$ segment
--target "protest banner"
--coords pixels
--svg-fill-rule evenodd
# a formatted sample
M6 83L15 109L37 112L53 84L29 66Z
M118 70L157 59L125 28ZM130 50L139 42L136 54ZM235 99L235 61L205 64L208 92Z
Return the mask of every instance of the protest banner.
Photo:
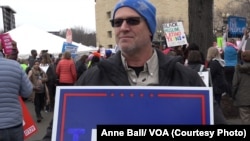
M137 86L132 87L130 86L82 86L58 86L56 92L56 98L54 114L52 141L65 141L72 140L76 141L85 140L96 140L96 126L105 124L106 125L118 124L127 125L165 125L214 125L213 112L213 99L211 87L167 87L153 86L149 87Z
M187 44L187 41L186 36L184 30L183 23L181 22L174 22L172 23L167 23L163 24L163 29L164 31L167 44L168 47L172 47L179 46Z
M244 29L246 28L247 22L246 18L242 17L234 16L229 16L228 19L228 38L242 38L242 37L244 33Z
M78 46L71 44L73 43L64 42L62 48L62 53L64 53L66 51L70 52L73 59L74 58L77 56L77 52Z
M72 43L72 30L71 29L67 29L66 34L66 42L68 43Z
M12 45L12 40L11 36L7 33L3 33L5 34L0 34L0 39L1 41L0 42L3 48L4 54L9 55L11 54L13 46Z
M208 88L209 86L209 71L202 71L198 72L198 73L203 81Z
M62 52L63 54L66 50L67 51L71 53L71 57L74 59L77 55L78 46L72 44L72 31L71 29L67 29L66 34L66 42L63 43Z
M19 97L19 99L22 109L23 117L23 121L24 135L24 139L28 139L31 136L38 131L38 129L33 119L32 118L31 114L29 113L28 109L23 101L21 97Z

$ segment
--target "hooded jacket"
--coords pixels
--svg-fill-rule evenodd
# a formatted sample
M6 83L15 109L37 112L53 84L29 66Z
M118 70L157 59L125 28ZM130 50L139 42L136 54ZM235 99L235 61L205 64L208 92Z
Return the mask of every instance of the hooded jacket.
M130 86L127 73L122 63L121 56L121 51L118 51L116 54L107 59L101 61L95 66L85 71L81 76L76 83L76 85L91 86ZM204 82L200 77L197 72L181 64L182 58L173 56L164 55L161 51L156 49L157 54L159 62L159 82L158 86L201 86L201 87L205 86ZM214 110L215 114L215 124L226 124L225 120L219 108L215 102Z

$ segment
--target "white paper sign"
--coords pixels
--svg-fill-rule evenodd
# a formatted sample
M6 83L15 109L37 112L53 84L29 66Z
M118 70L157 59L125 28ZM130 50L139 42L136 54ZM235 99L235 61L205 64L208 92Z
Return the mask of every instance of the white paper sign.
M173 47L182 45L187 44L187 41L186 36L184 32L183 23L181 22L174 22L172 23L167 23L163 24L163 28L168 47Z
M209 87L209 72L208 71L204 71L202 72L198 72L198 73L204 82L207 87Z

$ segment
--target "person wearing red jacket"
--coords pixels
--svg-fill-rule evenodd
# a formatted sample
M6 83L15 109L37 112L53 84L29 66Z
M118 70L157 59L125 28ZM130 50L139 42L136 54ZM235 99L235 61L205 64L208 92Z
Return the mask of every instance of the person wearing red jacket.
M71 53L66 51L63 55L61 60L59 62L56 68L56 73L59 79L59 85L62 86L70 86L75 84L73 83L75 83L77 79L77 75L76 68L75 64L72 58L71 57Z

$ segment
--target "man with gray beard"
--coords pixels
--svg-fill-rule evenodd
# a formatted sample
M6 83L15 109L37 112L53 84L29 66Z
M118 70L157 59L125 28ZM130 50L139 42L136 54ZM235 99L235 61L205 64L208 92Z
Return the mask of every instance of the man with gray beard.
M164 55L163 52L152 47L152 42L156 29L156 9L153 4L146 0L120 0L116 5L113 12L113 16L110 21L111 25L114 29L116 43L119 50L116 54L107 59L101 61L95 66L85 71L80 77L76 83L76 85L91 86L183 86L204 87L205 85L197 72L186 67L178 61L182 60L178 57ZM214 108L215 120L215 124L226 124L226 123L223 115L216 102Z

